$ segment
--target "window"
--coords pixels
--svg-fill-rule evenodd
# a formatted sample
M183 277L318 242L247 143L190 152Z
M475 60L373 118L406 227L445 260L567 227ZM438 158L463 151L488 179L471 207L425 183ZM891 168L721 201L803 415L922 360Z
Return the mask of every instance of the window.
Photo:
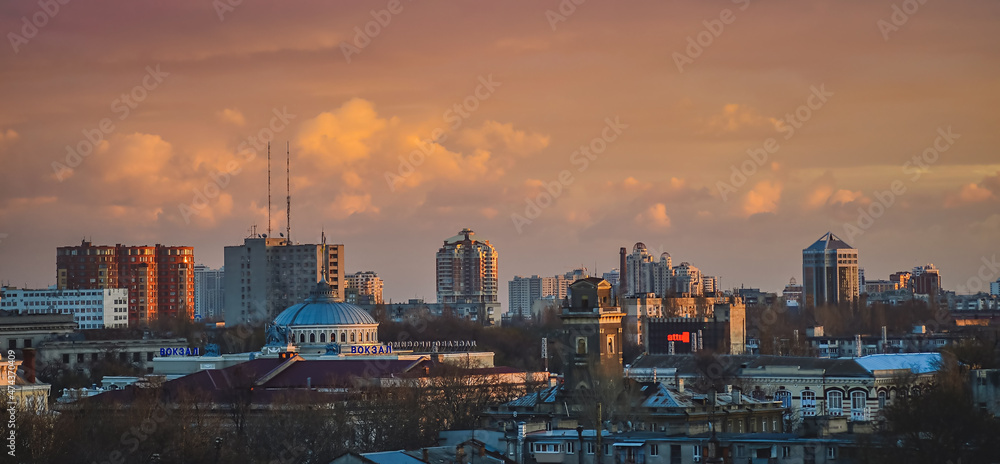
M806 390L801 393L801 408L803 417L810 417L816 415L816 397L814 392Z
M31 340L32 339L24 339L24 348L31 348L32 345Z
M879 391L878 394L878 406L880 410L885 408L886 406L887 395L885 391Z
M577 354L579 355L583 355L587 353L587 346L586 339L583 337L578 337L577 340Z
M776 392L775 391L774 400L781 402L783 408L791 408L792 396L790 391L786 390L780 390Z
M316 337L315 333L310 333L309 338L309 342L311 343L315 343L316 341Z
M63 354L62 357L62 361L64 364L68 364L70 361L69 354Z
M791 456L791 448L788 446L782 446L781 449L781 457L784 458L790 458Z
M566 454L571 454L575 453L575 443L571 441L567 441L565 446L566 450Z
M344 343L346 342L346 332L342 332L340 335L340 340L343 344Z
M867 396L866 392L862 391L853 391L851 394L851 420L861 421L868 420L866 416Z
M650 445L649 446L649 455L652 456L658 456L659 454L658 449L658 445L656 444L652 444Z
M321 343L325 343L326 341L326 335L325 333L321 333L320 336L320 341Z
M611 454L611 448L609 444L606 443L602 445L602 450L604 455L606 456L610 456Z
M670 464L681 464L681 445L671 445L670 450Z
M843 414L843 393L836 390L832 390L827 393L827 411L830 416L839 416Z
M737 445L736 448L736 457L741 457L741 458L746 456L746 452L745 445Z
M587 442L586 450L587 454L595 454L596 448L596 446L594 442Z
M828 446L826 449L826 455L828 459L836 459L837 454L837 450L835 446Z
M77 362L80 363L84 362L84 357L83 353L78 353L77 356Z
M693 447L692 454L695 462L700 462L702 455L702 449L700 445L694 445Z
M356 340L355 333L352 332L351 335L350 340L353 344Z

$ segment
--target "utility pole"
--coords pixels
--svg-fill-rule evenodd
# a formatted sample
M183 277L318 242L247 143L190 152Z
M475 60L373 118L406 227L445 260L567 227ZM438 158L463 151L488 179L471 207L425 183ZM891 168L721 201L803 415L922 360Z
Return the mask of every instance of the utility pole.
M596 448L595 452L596 458L596 464L602 464L602 455L603 451L602 442L602 403L598 401L597 406L597 420L595 428L596 438Z

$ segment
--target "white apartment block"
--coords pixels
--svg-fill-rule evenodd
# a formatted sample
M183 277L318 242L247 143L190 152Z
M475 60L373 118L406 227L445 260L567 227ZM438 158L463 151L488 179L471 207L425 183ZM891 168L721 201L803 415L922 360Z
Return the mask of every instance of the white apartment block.
M272 320L278 313L308 297L318 281L325 278L331 286L335 298L342 300L345 295L344 244L294 244L283 238L245 238L243 245L225 247L224 258L225 275L224 317L227 326L245 323L261 323Z
M26 289L4 288L0 290L0 309L28 315L59 314L72 314L79 329L128 328L128 289L103 289L59 290L54 288L46 289Z
M526 317L531 316L536 302L550 297L560 302L567 297L569 285L575 281L589 276L586 268L579 268L561 275L550 277L542 277L535 275L529 277L515 276L508 284L509 298L509 315L517 314Z
M224 273L224 267L217 269L212 269L207 266L198 264L194 268L194 280L195 319L219 320L223 318L225 296Z

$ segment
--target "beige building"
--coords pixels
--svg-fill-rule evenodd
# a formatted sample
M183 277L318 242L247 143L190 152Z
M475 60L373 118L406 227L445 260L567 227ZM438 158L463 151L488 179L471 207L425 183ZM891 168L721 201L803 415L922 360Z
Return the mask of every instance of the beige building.
M813 244L803 250L803 305L809 307L847 303L857 300L860 294L859 279L858 251L829 231Z
M356 300L352 302L350 297L347 298L347 302L353 304L383 304L383 282L376 272L370 271L362 271L347 275L346 279L348 288L356 291L348 293Z
M310 244L295 244L284 238L246 238L242 245L225 247L225 280L224 315L226 324L230 326L242 323L272 320L280 311L306 298L314 288L317 282L325 278L330 283L336 299L345 298L344 245Z
M438 303L493 303L498 301L498 254L488 240L480 240L473 238L475 232L465 227L458 235L445 240L443 245L436 254L436 282Z

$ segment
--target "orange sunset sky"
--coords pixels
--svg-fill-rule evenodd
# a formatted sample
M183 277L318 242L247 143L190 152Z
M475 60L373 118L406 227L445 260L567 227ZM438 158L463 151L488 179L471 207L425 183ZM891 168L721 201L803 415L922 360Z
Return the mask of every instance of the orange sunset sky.
M801 250L830 229L856 247L869 280L931 262L941 269L944 287L953 290L977 274L1000 279L1000 269L983 265L1000 251L1000 3L993 1L631 1L397 2L287 1L67 2L51 15L36 1L0 4L0 30L7 40L0 53L0 282L41 288L55 283L55 248L89 238L98 243L194 245L197 262L221 267L224 246L240 244L253 224L266 228L266 157L250 140L274 128L273 236L284 229L285 143L291 148L292 237L299 242L318 242L322 227L332 242L346 244L346 271L375 270L386 281L385 299L434 298L434 254L444 239L469 226L495 245L500 255L501 302L507 299L506 282L515 275L554 275L582 265L601 273L617 266L618 248L638 241L722 278L723 287L750 286L776 291L801 274ZM563 179L553 204L534 212L527 203L548 198L541 192ZM877 212L884 202L882 215L858 226L859 210ZM759 164L746 153L767 146L773 149ZM746 164L752 172L740 186L732 170ZM412 171L400 162L424 147ZM70 153L88 147L88 136L97 142L85 157Z

